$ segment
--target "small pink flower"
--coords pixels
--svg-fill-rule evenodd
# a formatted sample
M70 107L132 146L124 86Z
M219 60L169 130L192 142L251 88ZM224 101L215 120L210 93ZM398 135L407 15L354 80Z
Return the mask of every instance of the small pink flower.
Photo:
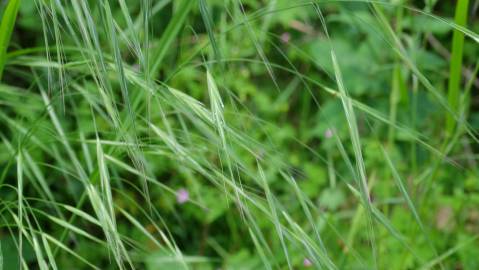
M140 72L140 65L138 64L134 64L132 67L133 71L138 72Z
M328 128L324 133L324 137L328 139L333 137L333 130Z
M286 32L285 32L281 34L280 38L283 43L288 43L290 41L291 37L290 33Z
M304 258L303 262L303 266L306 267L311 267L313 265L311 261L307 258Z
M177 203L182 204L183 204L189 200L189 193L186 189L182 188L180 188L176 193L176 197Z

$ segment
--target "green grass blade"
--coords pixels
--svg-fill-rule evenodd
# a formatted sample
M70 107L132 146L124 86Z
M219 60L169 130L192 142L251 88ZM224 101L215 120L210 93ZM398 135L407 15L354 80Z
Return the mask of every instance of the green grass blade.
M331 50L331 55L336 81L339 91L341 95L341 99L346 118L348 123L350 135L354 153L357 173L360 179L357 180L361 193L361 198L367 210L368 215L367 215L369 235L370 239L369 239L374 259L375 268L377 268L377 251L374 228L373 227L372 216L373 206L371 200L367 179L366 170L362 152L359 133L356 118L351 100L348 98L348 94L343 82L343 78L341 72L334 50Z
M257 251L258 251L259 254L265 268L265 269L269 270L273 269L269 261L266 256L264 251L261 245L255 235L251 228L249 228L249 231L251 239L252 239Z
M462 70L464 39L464 33L460 32L459 30L455 29L453 34L452 49L450 64L449 78L448 89L448 103L450 108L453 112L457 112L460 93L461 78L462 76L461 72ZM464 26L466 25L468 12L468 4L469 0L459 0L456 5L455 16L454 20L457 25ZM452 135L453 131L455 127L455 119L449 114L447 114L446 123L446 130L448 135Z
M150 72L152 76L156 76L158 73L165 56L172 43L182 27L195 2L190 0L183 0L178 6L177 11L172 18L169 23L160 40L158 46L157 44L156 49L152 54L154 61L151 67Z
M413 215L421 229L424 230L424 226L417 212L404 184L391 159L388 154L384 148L382 148L383 154L392 173L393 178L396 184L404 198Z
M6 54L7 50L15 23L21 0L10 0L6 8L0 23L0 79L1 81L4 68L6 61Z
M20 260L23 260L23 236L22 232L23 228L23 165L21 151L18 152L17 161L17 181L18 203L18 217L19 230L18 234L19 242L19 246L18 251L19 249Z
M97 267L87 260L71 249L66 245L62 243L50 235L43 233L42 236L42 238L44 238L48 241L57 246L71 255L84 263L94 269L98 270L101 269Z
M199 7L203 22L207 31L208 35L216 60L218 63L222 63L221 60L221 54L214 35L214 29L213 31L214 24L211 18L211 14L210 14L206 0L199 0Z
M51 269L56 270L58 269L54 258L53 253L49 244L47 240L44 235L41 235L43 245L48 258Z
M274 196L271 191L265 175L262 168L258 162L258 170L260 178L263 183L263 187L268 205L271 211L272 216L274 221L272 221L274 225L284 253L289 269L293 269L290 257L284 236L284 232L283 232L277 211L277 208L274 201Z
M455 246L451 248L439 256L424 265L419 269L423 270L430 269L436 269L433 267L439 264L444 260L453 255L465 247L474 242L478 239L479 235L475 235L475 236L471 238L464 242L462 242Z
M390 157L383 146L382 148L383 154L392 173L393 178L397 186L405 200L408 207L411 211L415 220L419 226L429 245L435 254L437 254L436 248L435 248L433 243L429 236L429 234L426 229L412 200L408 193L407 189L403 182Z
M0 245L0 270L3 270L4 269L3 265L4 267L4 263L3 252L1 242Z

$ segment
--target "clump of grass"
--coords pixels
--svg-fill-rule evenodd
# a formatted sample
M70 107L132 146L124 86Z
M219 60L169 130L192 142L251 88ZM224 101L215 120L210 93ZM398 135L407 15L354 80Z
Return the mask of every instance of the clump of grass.
M457 2L454 22L435 15L432 4L424 12L405 0L397 4L373 1L301 2L274 1L263 6L258 1L138 1L36 1L31 3L9 0L0 23L0 77L4 74L0 88L1 148L1 266L13 268L62 269L66 268L121 269L214 269L291 269L314 267L320 269L399 269L453 267L459 259L464 267L469 264L471 255L462 251L472 247L478 236L466 227L471 219L439 216L451 200L459 216L473 216L470 201L455 194L477 194L474 144L477 140L474 110L467 107L473 79L469 80L461 97L462 68L472 63L474 49L465 49L468 42L477 47L478 35L466 27L468 0ZM413 21L417 19L453 33L449 79L444 74L444 64L422 41L428 31ZM17 18L19 31L35 34L36 26L27 20L29 7L37 17L38 31L34 47L13 30ZM446 131L449 135L445 143L434 123L443 123L447 111ZM452 229L441 228L440 217L451 223ZM450 183L452 178L463 179L464 184ZM287 41L277 34L288 32ZM442 84L448 81L448 97ZM425 66L422 57L431 61Z

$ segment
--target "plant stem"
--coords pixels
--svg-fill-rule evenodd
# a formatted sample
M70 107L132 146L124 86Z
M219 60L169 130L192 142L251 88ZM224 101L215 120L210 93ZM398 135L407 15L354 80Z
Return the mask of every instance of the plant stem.
M447 136L450 137L453 133L456 123L455 117L454 117L458 110L459 91L461 82L461 75L463 56L464 34L456 28L453 34L452 50L451 54L449 78L448 89L448 104L452 114L448 113L446 119L446 128ZM454 22L460 26L465 26L467 21L468 1L470 0L458 0L456 6Z

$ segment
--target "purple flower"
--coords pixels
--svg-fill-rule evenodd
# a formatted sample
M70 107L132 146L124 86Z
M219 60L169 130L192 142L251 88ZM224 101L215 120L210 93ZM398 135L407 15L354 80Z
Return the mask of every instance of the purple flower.
M329 128L324 132L324 137L327 139L332 138L334 133L333 134L333 130Z
M182 204L183 204L189 200L189 193L186 189L182 188L179 188L176 193L176 197L177 203Z
M286 32L285 32L281 34L280 39L283 43L287 43L289 42L291 37L290 33Z
M303 266L306 267L311 267L313 265L311 261L307 258L304 258L303 262Z

